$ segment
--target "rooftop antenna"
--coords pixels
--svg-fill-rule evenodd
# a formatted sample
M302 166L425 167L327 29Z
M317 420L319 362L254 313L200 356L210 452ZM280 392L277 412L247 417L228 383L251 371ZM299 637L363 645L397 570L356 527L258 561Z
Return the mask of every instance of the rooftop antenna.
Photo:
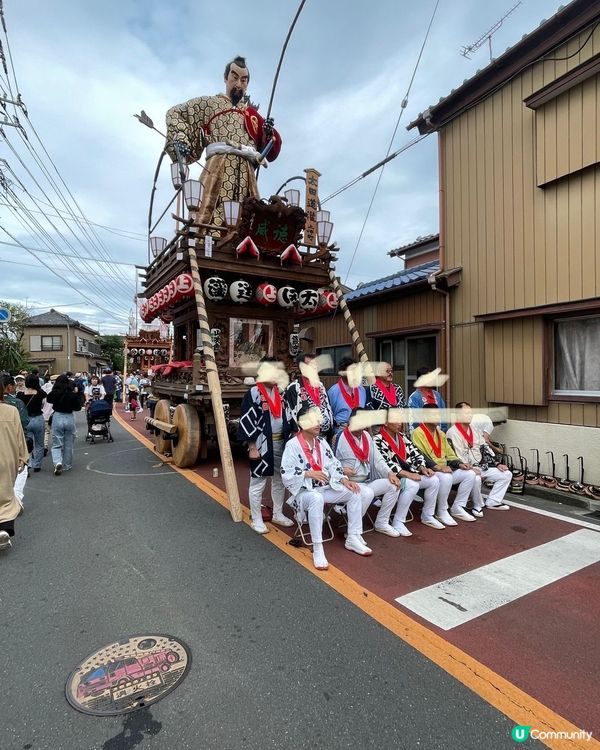
M478 50L487 40L489 47L490 63L493 59L492 48L492 37L495 32L499 30L505 20L522 4L522 0L514 4L494 25L472 44L462 47L460 52L465 58L470 59L470 55Z

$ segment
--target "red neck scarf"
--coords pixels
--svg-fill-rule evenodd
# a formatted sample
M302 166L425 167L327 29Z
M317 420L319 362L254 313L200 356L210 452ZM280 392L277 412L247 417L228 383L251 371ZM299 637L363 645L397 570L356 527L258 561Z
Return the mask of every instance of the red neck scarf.
M470 448L473 448L474 439L473 438L473 433L469 424L466 428L462 424L456 423L455 425L458 431L462 436L468 444Z
M304 387L311 399L314 405L320 408L321 406L321 397L320 386L313 387L310 383L306 377L302 376L302 383Z
M395 384L392 382L389 386L383 382L380 378L377 378L375 383L383 393L388 404L392 406L397 406L397 394Z
M385 427L380 428L380 435L396 456L403 460L406 460L406 446L402 437L399 433L395 438L391 436Z
M358 408L360 399L358 388L351 388L347 391L347 387L342 378L341 377L338 381L339 390L349 408L351 409Z
M262 383L258 383L257 387L261 395L264 402L266 403L271 414L276 419L280 419L282 412L282 398L278 388L274 386L272 399L269 395L266 386Z
M347 426L343 432L346 439L355 456L360 463L365 463L369 461L370 446L368 436L363 432L361 436L361 443L359 444L357 439L351 432Z
M437 404L437 403L433 389L423 387L419 389L422 395L424 404Z
M315 458L302 432L298 432L298 440L305 456L310 465L312 471L322 471L322 460L321 447L318 439L315 437L315 445L317 456L316 463Z
M437 427L433 435L425 425L422 423L418 426L420 426L435 456L439 458L442 456L442 438L437 429ZM435 441L437 436L437 442Z

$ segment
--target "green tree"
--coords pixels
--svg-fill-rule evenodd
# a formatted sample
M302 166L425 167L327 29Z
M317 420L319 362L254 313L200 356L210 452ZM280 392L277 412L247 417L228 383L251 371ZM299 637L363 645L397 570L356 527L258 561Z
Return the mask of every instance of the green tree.
M0 300L0 307L7 308L11 313L11 318L9 322L0 324L0 369L15 373L22 369L27 369L29 365L23 342L24 333L29 319L29 314L25 306Z
M97 342L101 347L101 351L102 355L111 361L114 369L122 372L124 363L123 358L124 339L122 336L114 335L105 335L97 337Z

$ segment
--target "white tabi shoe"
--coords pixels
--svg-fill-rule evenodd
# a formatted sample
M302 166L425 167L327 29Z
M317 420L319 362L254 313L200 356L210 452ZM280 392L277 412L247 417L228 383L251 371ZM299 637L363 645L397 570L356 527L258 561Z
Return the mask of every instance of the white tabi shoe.
M251 521L251 527L256 533L261 534L266 534L269 530L267 526L261 521Z
M398 531L400 536L404 537L408 537L412 536L412 532L408 530L404 523L399 521L394 521L393 528Z
M0 531L0 550L4 550L9 549L12 545L8 532L4 531Z
M491 510L501 510L506 511L510 510L510 506L506 504L502 503L496 505L492 504L487 504L486 507Z
M400 531L396 529L388 523L388 524L377 526L379 525L374 525L374 530L382 534L392 537L396 538L400 536Z
M454 518L458 518L461 520L469 522L474 522L476 519L463 508L458 507L457 509L451 508L450 513Z
M313 561L314 565L317 570L327 570L329 566L326 558L324 552L322 543L315 543L313 546Z
M451 517L447 511L437 514L436 518L446 526L458 526L457 522Z
M345 548L358 554L362 556L368 556L372 554L372 550L367 546L359 535L348 535L345 542Z
M484 515L484 509L482 508L477 508L473 507L470 512L477 518L482 518Z
M294 525L293 521L285 516L283 513L273 513L272 519L272 523L284 527L290 527Z
M433 517L426 517L421 519L421 523L435 529L443 529L445 528L444 524L440 522L440 521Z

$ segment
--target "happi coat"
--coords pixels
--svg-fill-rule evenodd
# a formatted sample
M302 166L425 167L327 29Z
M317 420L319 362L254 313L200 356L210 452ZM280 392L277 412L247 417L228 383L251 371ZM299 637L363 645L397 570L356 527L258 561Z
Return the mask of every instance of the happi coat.
M294 500L301 490L319 489L319 484L310 478L304 476L304 472L311 470L311 465L304 453L297 435L287 442L283 453L281 465L281 475L283 483L290 493L291 497L289 502L298 511L298 505ZM324 438L316 437L315 441L319 442L322 459L322 468L329 477L328 486L335 490L341 490L345 488L341 482L345 477L340 463L333 453L332 449Z
M426 456L422 454L408 437L401 433L397 433L396 439L398 442L403 439L406 450L406 459L404 460L397 456L380 433L374 437L374 441L389 469L399 476L399 471L406 471L419 473L420 467L433 468L435 463Z
M343 467L351 469L355 471L355 476L348 477L352 481L370 481L381 478L387 478L390 469L370 434L365 430L361 436L365 435L369 444L369 461L362 463L355 455L346 437L345 431L341 431L336 443L335 454Z
M273 439L271 413L268 406L256 384L247 391L242 402L237 438L241 442L254 442L261 458L257 460L250 460L250 476L259 477L273 476L274 469ZM290 433L289 425L284 406L282 403L282 428L283 440L287 439Z
M376 382L368 386L369 390L369 394L367 402L367 408L374 410L397 408L403 408L405 404L403 389L400 385L394 384L393 383L396 396L396 404L390 404L385 394Z
M287 416L290 426L291 432L299 432L299 427L297 421L297 416L303 406L306 404L310 407L319 407L321 414L321 434L326 435L333 429L333 416L326 390L323 384L319 382L320 405L315 402L305 387L303 378L299 378L294 380L287 386L284 397L285 407Z
M14 406L0 402L0 523L14 520L19 514L21 507L14 493L14 485L18 472L19 464L25 465L28 460L28 453L25 438L18 411Z

